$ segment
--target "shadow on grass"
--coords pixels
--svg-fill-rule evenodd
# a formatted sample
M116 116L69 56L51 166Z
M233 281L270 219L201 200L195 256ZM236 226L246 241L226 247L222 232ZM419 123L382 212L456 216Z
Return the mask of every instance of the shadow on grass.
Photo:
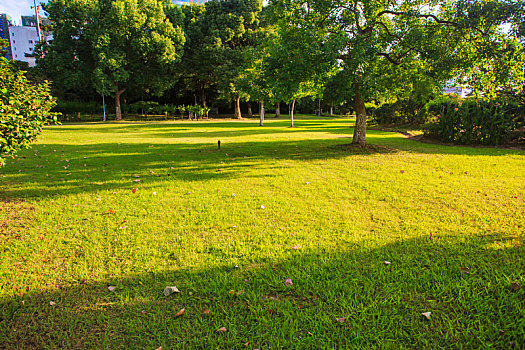
M178 268L176 259L171 261L172 269L137 273L133 276L117 277L120 272L108 270L109 279L97 281L80 280L70 285L58 285L57 290L25 293L0 300L0 336L3 348L114 348L173 349L232 348L305 349L334 348L480 348L489 344L494 348L519 348L524 345L525 323L525 288L513 289L511 282L520 282L523 286L525 266L525 247L506 238L494 235L473 237L428 237L401 241L370 249L358 246L339 246L340 251L291 250L280 262L262 261L255 256L238 256L239 268L226 263L228 253L211 246L198 253L200 260L213 262L204 269ZM182 293L166 297L162 295L163 287L176 285ZM177 248L173 247L169 259L177 256ZM432 311L429 321L420 313ZM183 307L186 313L180 317L174 316ZM24 290L23 286L11 285L12 290ZM286 278L291 278L293 286L285 286ZM222 326L228 330L223 333L215 332ZM107 286L117 286L116 291L110 292ZM342 317L346 318L342 324L336 320ZM493 248L501 244L506 248Z
M378 153L392 153L396 150L381 146L362 147L349 145L347 139L329 140L274 141L235 143L224 143L219 151L216 143L183 144L158 144L114 143L79 145L50 144L34 146L33 151L36 156L20 157L4 169L7 175L12 168L12 183L17 186L4 186L0 191L0 197L15 198L40 197L124 188L175 180L190 181L205 181L219 179L241 177L248 169L267 169L277 166L271 161L280 160L312 161L322 159L333 159L356 155L362 155Z

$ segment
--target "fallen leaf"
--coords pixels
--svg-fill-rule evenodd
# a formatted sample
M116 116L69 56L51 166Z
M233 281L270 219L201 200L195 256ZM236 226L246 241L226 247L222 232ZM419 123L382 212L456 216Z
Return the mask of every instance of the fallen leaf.
M228 330L224 327L222 327L218 329L217 328L216 332L220 332L223 333L227 331Z
M303 309L304 307L302 304L300 305L298 305L298 309Z
M429 239L432 239L432 233L429 234Z
M384 261L382 262L386 265L390 265L392 263L389 261Z
M295 245L290 249L297 250L301 249L301 246L297 245Z
M204 310L204 315L209 316L211 312L209 309Z
M285 286L288 287L292 286L293 284L292 280L289 278L288 277L285 281Z
M423 316L428 320L430 320L430 318L431 312L425 312L420 314Z
M155 349L156 350L162 350L162 347L157 347L159 348Z
M110 214L115 214L115 211L113 210L108 210L107 213Z
M243 346L248 347L249 343L250 342L247 342L243 344L245 345Z
M115 289L118 287L115 286L108 286L108 290L111 291L117 290Z
M237 265L236 263L235 268L237 268L238 270L239 266L238 263Z
M306 182L307 185L311 184L309 183L311 182Z
M515 282L513 282L512 284L511 282L512 289L516 291L517 290L521 289L521 285Z
M229 294L234 295L235 295L235 290L231 290L230 289Z
M132 181L136 183L138 183L142 181L140 179L136 179Z
M402 174L406 171L403 170L401 170L400 173Z
M182 309L174 315L176 316L174 317L178 317L184 315L185 311L184 307L183 309Z
M265 206L263 205L260 206L261 209L265 209Z
M158 194L155 192L153 192L152 195L156 196Z
M241 290L237 292L236 295L239 296L243 294L244 292L244 290Z
M137 188L133 188L132 191L133 195L134 194L136 193L138 189Z
M468 267L461 267L459 268L461 272L468 274L470 274L470 272Z
M51 301L50 300L49 305L53 306L57 304L53 301Z
M232 193L232 197L236 197L235 193Z
M344 323L346 322L346 318L344 317L339 318L335 319L338 321L336 322Z
M174 293L180 293L180 291L176 288L178 287L172 286L168 286L164 288L163 294L166 296L168 296Z

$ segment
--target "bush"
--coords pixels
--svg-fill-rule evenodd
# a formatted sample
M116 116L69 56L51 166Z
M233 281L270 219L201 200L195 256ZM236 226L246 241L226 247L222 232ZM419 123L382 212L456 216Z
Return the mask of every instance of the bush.
M378 124L421 124L426 122L426 118L419 112L425 104L411 99L405 99L390 103L386 103L377 108L369 109L369 112L373 119Z
M6 59L0 58L0 166L5 165L5 158L9 156L13 156L17 151L23 148L28 148L42 130L44 125L57 122L58 114L50 111L55 104L55 99L49 94L49 85L47 82L36 84L31 83L25 76L24 72L18 70L11 64Z
M462 144L500 145L506 142L510 134L523 123L524 109L519 103L505 99L490 100L486 99L463 99L444 96L426 104L421 112L431 121L422 127L426 134L436 137L441 141Z
M69 120L71 116L76 116L80 114L98 115L103 113L103 106L101 102L94 102L72 101L68 101L58 100L56 106L53 107L53 111L61 113L65 119ZM106 104L106 110L108 110L108 106Z

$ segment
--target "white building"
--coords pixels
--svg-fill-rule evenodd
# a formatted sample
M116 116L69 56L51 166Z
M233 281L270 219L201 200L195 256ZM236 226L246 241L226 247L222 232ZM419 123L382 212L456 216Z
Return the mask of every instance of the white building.
M39 40L36 28L27 26L11 26L9 28L10 48L11 46L12 59L29 63L29 67L33 67L36 65L34 53L35 46Z

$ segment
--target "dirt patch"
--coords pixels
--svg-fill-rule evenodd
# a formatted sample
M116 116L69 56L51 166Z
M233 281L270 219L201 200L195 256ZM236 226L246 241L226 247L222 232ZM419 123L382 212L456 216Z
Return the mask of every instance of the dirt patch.
M31 212L34 211L34 207L28 203L20 200L0 199L0 242L10 239L17 239L21 236L23 229L27 226L30 221Z

